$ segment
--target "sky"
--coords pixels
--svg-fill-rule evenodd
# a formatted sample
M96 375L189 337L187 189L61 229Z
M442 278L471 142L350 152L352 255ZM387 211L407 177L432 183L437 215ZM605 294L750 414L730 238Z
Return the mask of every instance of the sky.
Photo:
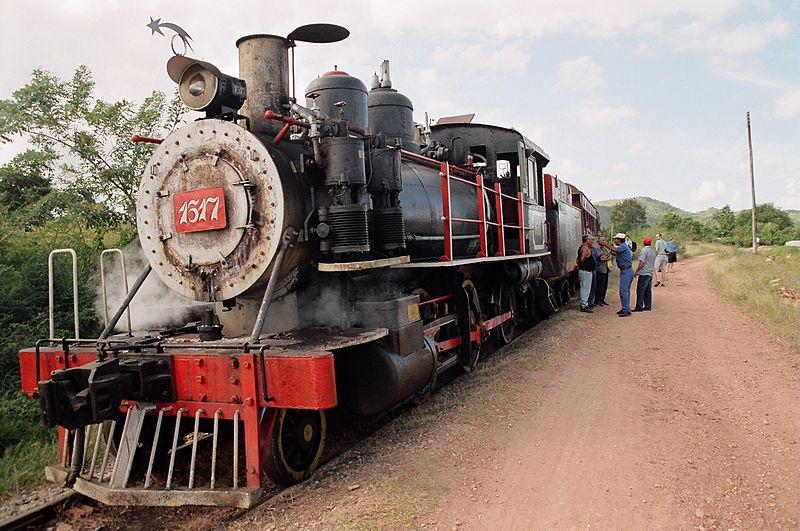
M236 38L255 33L286 35L300 25L325 21L348 27L351 37L329 45L300 43L296 51L298 95L313 78L336 65L367 84L383 59L390 59L394 88L412 98L416 120L476 112L475 121L516 128L543 148L552 159L546 170L579 187L593 200L649 195L691 212L727 204L736 210L750 207L749 170L745 113L751 112L757 203L771 202L784 209L800 209L800 0L632 0L366 1L174 1L0 0L0 54L4 72L0 79L0 99L5 99L29 80L32 71L39 67L67 80L78 65L87 65L95 75L97 98L140 101L153 90L174 91L164 69L170 55L170 31L153 35L147 25L151 18L180 25L192 36L193 56L216 64L224 73L238 74ZM0 163L8 161L24 144L0 145Z

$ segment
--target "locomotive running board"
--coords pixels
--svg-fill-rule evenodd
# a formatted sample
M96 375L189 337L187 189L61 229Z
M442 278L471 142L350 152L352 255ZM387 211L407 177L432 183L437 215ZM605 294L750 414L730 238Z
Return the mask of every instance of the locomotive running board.
M483 263L535 258L539 258L552 254L548 251L544 251L538 253L487 257L459 258L449 261L435 261L417 262L393 265L392 268L434 268L457 267L477 263Z
M337 272L356 271L381 268L410 263L410 256L405 255L397 257L364 261L354 262L318 263L318 270L321 272Z
M262 489L257 487L244 487L232 490L228 489L207 490L174 488L169 490L161 489L148 489L128 488L120 489L110 488L85 479L79 476L76 480L73 490L88 497L110 506L157 506L172 507L188 505L205 506L225 506L246 509L255 505L262 495ZM56 484L64 484L68 471L65 467L56 465L46 466L45 475L47 480Z

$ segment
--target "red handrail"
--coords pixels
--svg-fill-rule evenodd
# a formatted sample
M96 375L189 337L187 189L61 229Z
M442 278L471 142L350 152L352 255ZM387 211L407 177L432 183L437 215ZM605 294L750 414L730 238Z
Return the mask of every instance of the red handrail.
M404 159L418 162L438 169L441 180L443 236L443 253L439 261L453 261L452 222L479 224L480 251L475 256L480 257L488 256L487 226L496 227L498 247L497 256L508 256L505 244L505 230L510 229L518 232L519 251L511 251L526 254L525 234L531 227L526 227L524 221L525 205L534 205L534 202L526 201L522 192L518 192L515 196L503 193L499 182L487 188L482 174L470 170L402 149L401 155ZM476 187L476 200L479 219L453 217L450 198L452 181ZM516 206L518 220L516 224L506 224L503 218L503 199L512 201ZM488 220L484 198L485 193L494 194L495 207L497 218L496 222ZM455 174L474 178L474 181Z

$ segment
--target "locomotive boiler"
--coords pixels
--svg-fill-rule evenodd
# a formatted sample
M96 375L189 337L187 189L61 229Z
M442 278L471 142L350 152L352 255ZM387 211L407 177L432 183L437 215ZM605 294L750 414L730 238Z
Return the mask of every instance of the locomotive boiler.
M187 107L206 114L161 139L133 138L157 144L142 177L137 204L138 237L149 264L97 340L47 339L20 353L24 391L40 400L45 424L60 427L61 462L48 468L48 476L108 504L209 504L249 506L256 502L267 479L285 485L306 479L320 463L326 437L326 411L338 406L357 416L373 417L409 401L427 399L443 371L474 369L483 352L508 343L522 330L556 310L573 293L573 270L556 245L580 237L581 227L562 222L581 209L547 192L555 181L542 173L550 158L540 147L512 128L473 123L470 115L441 119L435 124L414 122L412 101L392 86L388 61L383 61L369 86L336 67L309 83L301 103L290 93L294 47L300 42L335 42L349 35L343 27L319 24L300 27L287 37L254 34L238 39L239 77L228 76L209 63L182 56L171 57L167 69ZM171 290L207 305L200 321L128 338L112 331L151 270Z

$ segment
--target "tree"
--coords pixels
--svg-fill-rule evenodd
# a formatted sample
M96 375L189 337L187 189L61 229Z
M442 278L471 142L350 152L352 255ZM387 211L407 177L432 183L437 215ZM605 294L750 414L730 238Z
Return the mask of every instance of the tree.
M714 213L712 217L713 231L715 236L721 238L728 238L734 235L733 234L736 226L736 217L727 203L723 208Z
M675 212L666 212L662 217L658 224L668 231L677 229L683 220L681 216Z
M175 128L182 118L185 109L177 96L168 102L163 93L155 91L138 106L127 100L109 103L93 97L94 81L86 66L79 66L70 81L65 82L43 70L35 70L29 83L13 93L10 99L0 101L0 138L12 139L16 136L24 137L33 147L24 154L0 169L0 200L5 208L12 210L44 197L40 192L48 189L77 191L82 200L60 202L65 206L79 208L86 223L101 228L115 227L124 222L135 221L136 196L142 171L153 150L153 144L131 143L131 135L159 136Z
M633 198L629 198L621 201L615 206L612 212L611 217L612 231L629 232L638 227L643 226L646 222L646 211L644 207L640 202Z
M769 245L782 245L787 241L800 238L800 231L794 224L788 213L781 210L770 203L766 203L756 206L757 234L762 244ZM751 210L745 210L736 214L736 225L733 236L734 243L744 246L752 246L751 223Z

